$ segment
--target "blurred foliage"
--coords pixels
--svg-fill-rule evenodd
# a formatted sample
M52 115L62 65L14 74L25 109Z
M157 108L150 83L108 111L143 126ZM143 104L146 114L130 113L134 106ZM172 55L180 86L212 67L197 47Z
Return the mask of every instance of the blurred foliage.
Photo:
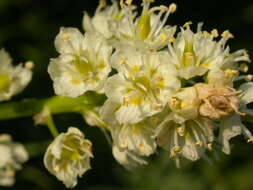
M74 189L79 190L83 189L90 190L171 190L200 190L205 189L222 190L253 189L253 146L247 143L241 138L236 138L232 140L233 148L232 155L227 156L218 151L219 160L214 159L214 154L210 156L212 162L211 164L203 160L194 163L183 161L181 169L177 169L167 153L162 151L151 158L148 166L144 166L130 172L118 165L111 155L111 148L99 129L86 126L81 116L73 114L62 114L55 117L58 128L65 132L68 126L75 126L81 128L94 145L94 153L95 157L92 161L93 169L87 172L79 181L79 185ZM57 54L54 48L54 39L61 26L76 27L81 29L81 22L84 10L92 15L97 5L97 1L84 0L0 0L0 47L5 47L14 59L14 63L30 60L34 61L35 65L33 81L21 95L16 96L14 100L32 97L47 97L53 95L52 83L47 72L47 66L50 58L55 57ZM233 1L223 0L225 1L176 0L178 11L168 19L171 24L183 24L191 19L194 28L198 22L204 22L204 29L209 30L216 27L220 32L228 28L236 36L229 43L232 50L246 48L253 56L253 0ZM46 171L43 165L43 154L51 137L46 127L42 126L35 126L31 118L4 121L0 122L0 133L12 133L14 140L24 142L30 151L32 157L22 170L17 173L17 180L14 187L1 189L28 190L38 190L65 189L64 185ZM154 4L167 4L171 2L159 0Z

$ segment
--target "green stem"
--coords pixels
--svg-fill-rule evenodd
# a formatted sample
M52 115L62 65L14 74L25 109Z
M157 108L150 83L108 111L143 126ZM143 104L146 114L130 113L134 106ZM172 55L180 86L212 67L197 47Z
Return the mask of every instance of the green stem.
M50 112L46 119L46 123L48 127L48 128L50 131L53 137L56 138L59 134L59 133L54 123L51 113Z
M32 116L41 112L42 112L45 107L49 109L51 114L56 114L70 112L81 112L84 110L88 110L94 108L94 107L102 105L105 99L105 97L92 92L89 92L84 95L76 98L72 98L60 96L54 96L49 98L41 99L27 99L17 102L9 102L0 104L0 120L14 119L16 118L27 117Z

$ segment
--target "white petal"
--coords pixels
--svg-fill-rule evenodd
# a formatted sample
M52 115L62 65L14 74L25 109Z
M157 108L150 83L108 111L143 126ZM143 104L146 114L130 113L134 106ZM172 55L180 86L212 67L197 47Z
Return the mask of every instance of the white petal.
M242 91L240 96L241 100L241 103L246 105L247 104L252 102L253 100L253 82L249 82L242 84L239 88L239 89L237 90Z
M241 134L242 133L242 129L244 126L241 121L239 116L235 114L234 115L230 117L227 119L223 120L223 121L220 126L219 135L218 139L222 145L222 151L227 154L230 154L230 149L229 140L234 137Z

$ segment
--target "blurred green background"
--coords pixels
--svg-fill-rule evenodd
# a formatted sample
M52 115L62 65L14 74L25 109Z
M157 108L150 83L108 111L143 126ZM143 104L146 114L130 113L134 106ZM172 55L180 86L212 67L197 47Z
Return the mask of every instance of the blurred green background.
M188 161L183 163L181 169L177 169L167 153L162 151L151 157L148 166L141 167L131 172L127 171L114 160L111 154L111 148L106 141L103 135L99 129L86 126L81 116L74 114L63 114L55 116L56 123L60 131L66 131L68 126L80 127L94 144L94 158L92 162L92 170L88 171L79 181L79 185L73 189L80 190L173 190L200 190L204 189L221 190L248 190L253 189L253 144L247 144L243 138L239 137L232 140L232 154L227 156L220 152L210 155L212 163L202 160L192 163ZM23 93L13 98L13 100L19 100L24 98L35 97L41 98L53 95L52 83L47 72L47 67L49 59L57 56L54 46L54 39L61 26L76 27L82 30L81 23L84 10L92 15L97 5L97 0L0 0L0 47L4 47L11 55L16 63L32 60L35 64L33 80ZM209 30L215 28L221 31L228 29L236 36L229 43L232 51L237 49L246 48L251 56L253 53L253 0L232 1L226 0L222 1L214 0L176 0L178 7L177 12L169 18L169 24L176 24L181 25L188 21L194 22L193 28L199 22L204 22L204 29ZM43 165L43 154L51 137L46 127L42 126L34 126L32 118L26 118L0 122L0 133L9 133L13 135L14 140L25 143L32 152L31 158L21 171L17 172L17 180L14 187L0 189L27 190L48 190L65 189L64 185L53 176L47 172ZM168 4L173 1L161 0L154 4Z

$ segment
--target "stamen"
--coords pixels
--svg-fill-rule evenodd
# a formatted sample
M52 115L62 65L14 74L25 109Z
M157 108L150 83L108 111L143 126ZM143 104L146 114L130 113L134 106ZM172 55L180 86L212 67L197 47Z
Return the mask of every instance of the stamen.
M185 134L185 128L186 127L182 126L177 128L177 132L180 136L184 136Z
M245 78L246 81L249 82L253 80L253 75L249 74L250 75L246 75Z
M177 9L177 5L175 3L171 3L169 7L169 12L174 13Z
M231 34L229 30L226 30L220 35L224 38L228 38L229 39L230 38L234 38L234 35L232 33Z
M211 32L212 36L216 38L217 37L219 36L217 29L213 29Z
M195 144L196 146L201 147L204 145L203 141L197 141Z
M173 152L177 153L181 151L181 147L179 146L174 146L172 149Z
M232 69L226 69L225 71L225 75L228 76L233 77L238 75L240 73L236 70Z
M70 35L67 33L65 32L61 34L60 38L64 41L65 41L65 42L70 40Z
M29 61L25 63L25 68L29 69L33 69L34 67L34 63L31 61Z
M183 28L187 28L191 25L193 24L191 23L193 22L190 21L186 22L183 26Z
M246 73L247 71L248 73L249 68L247 64L244 63L240 65L240 69L241 71Z
M127 0L124 2L128 5L131 5L133 0Z
M99 4L98 8L99 10L105 7L106 7L107 3L106 4L106 0L99 0Z

